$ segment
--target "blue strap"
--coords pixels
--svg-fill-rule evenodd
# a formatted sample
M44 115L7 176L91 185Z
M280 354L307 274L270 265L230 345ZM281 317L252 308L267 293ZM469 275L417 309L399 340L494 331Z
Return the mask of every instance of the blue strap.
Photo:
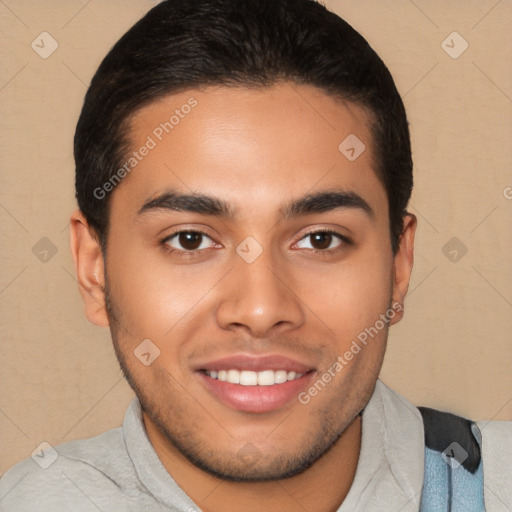
M424 481L420 512L485 512L483 484L483 466L481 458L481 437L478 427L470 421L461 417L427 408L419 408L423 418L425 429L425 468Z

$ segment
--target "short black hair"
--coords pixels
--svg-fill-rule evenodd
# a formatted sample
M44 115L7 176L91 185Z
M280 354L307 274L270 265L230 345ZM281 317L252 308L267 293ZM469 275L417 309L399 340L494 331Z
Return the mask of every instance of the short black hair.
M106 194L102 186L114 177L130 150L129 123L135 112L155 100L167 95L210 85L221 85L264 88L284 81L315 86L330 95L360 104L370 114L375 172L383 184L388 196L391 245L395 253L403 230L403 220L412 189L412 161L409 131L404 105L388 69L366 40L346 22L314 0L166 0L154 7L117 42L101 63L87 92L75 133L74 148L76 167L76 195L79 207L105 250L109 224L109 208L111 193Z

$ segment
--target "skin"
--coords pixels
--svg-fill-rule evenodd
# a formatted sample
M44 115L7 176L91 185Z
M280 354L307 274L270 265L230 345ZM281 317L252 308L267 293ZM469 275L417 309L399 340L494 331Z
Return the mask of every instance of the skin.
M194 369L198 362L234 354L282 354L313 366L312 383L321 378L357 337L395 303L404 304L413 263L414 215L406 216L398 253L392 254L386 193L374 170L368 116L361 107L334 99L314 87L286 83L263 89L212 87L169 96L140 110L131 121L131 137L134 149L141 146L161 122L193 96L199 104L129 174L112 193L107 253L104 259L95 235L79 211L72 216L72 252L88 319L96 325L110 326L117 355L142 404L144 422L152 444L168 472L204 511L293 511L298 510L335 511L343 501L354 479L360 448L362 411L372 394L384 356L388 324L305 406L295 399L275 411L260 413L241 412L223 404L203 386ZM211 196L225 201L234 214L231 218L160 208L139 212L144 204L169 190ZM290 217L283 215L289 202L313 193L339 190L359 195L371 208L372 214L354 206ZM205 231L199 250L185 251L178 239L163 240L181 229ZM352 163L337 148L351 132L364 142L366 150ZM147 337L162 351L150 366L144 366L132 352ZM253 263L246 263L235 250L248 235L254 238L264 251ZM318 238L307 236L310 230L332 229L350 242L326 235ZM248 445L255 455L241 458ZM398 311L389 326L400 320L403 313Z

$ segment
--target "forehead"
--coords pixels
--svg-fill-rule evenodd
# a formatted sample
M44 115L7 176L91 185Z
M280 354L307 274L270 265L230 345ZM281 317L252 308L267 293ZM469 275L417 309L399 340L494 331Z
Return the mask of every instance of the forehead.
M272 207L279 208L282 203L316 189L340 188L361 195L377 209L388 210L385 192L374 171L373 153L368 114L361 106L336 99L315 87L286 83L262 89L236 87L210 87L200 90L191 90L159 99L140 110L131 118L130 133L131 152L125 156L129 171L113 195L112 204L132 204L134 208L142 206L143 202L168 188L220 197L236 210L251 207L254 211Z

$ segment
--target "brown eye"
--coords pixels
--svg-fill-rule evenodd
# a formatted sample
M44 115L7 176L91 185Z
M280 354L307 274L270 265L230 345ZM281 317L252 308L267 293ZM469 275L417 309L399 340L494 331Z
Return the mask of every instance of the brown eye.
M334 232L326 231L318 231L305 235L297 244L297 246L302 249L311 249L317 251L324 251L326 252L330 250L339 249L345 244L350 242L344 237Z
M328 249L332 242L333 236L331 233L315 233L310 235L311 239L311 244L313 248L319 250L323 250Z
M201 245L203 234L196 232L183 232L178 235L178 239L180 246L186 250L195 250Z
M168 238L164 243L176 250L184 252L190 252L211 247L213 247L214 243L208 235L198 231L182 231L176 233Z

